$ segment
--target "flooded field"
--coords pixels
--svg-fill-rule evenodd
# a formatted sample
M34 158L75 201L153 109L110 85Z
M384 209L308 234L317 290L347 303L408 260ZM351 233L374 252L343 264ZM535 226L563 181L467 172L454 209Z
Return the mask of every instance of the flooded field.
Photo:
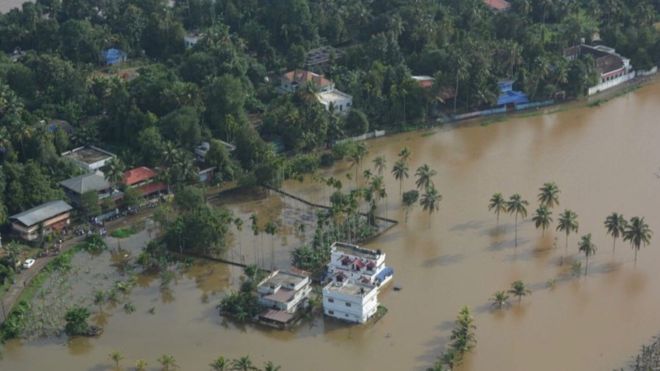
M154 367L162 354L172 354L183 370L206 370L210 361L221 355L232 358L249 354L258 365L269 359L289 370L425 370L445 347L454 318L461 306L469 305L475 313L477 345L460 370L608 370L623 367L642 345L660 332L660 245L657 240L641 250L635 267L630 246L619 241L615 253L602 225L606 216L614 211L630 216L644 216L655 233L660 232L660 83L655 83L599 106L578 108L545 115L518 117L484 126L477 123L425 132L406 133L369 142L370 157L384 154L390 167L403 146L412 149L411 170L426 162L439 172L434 181L444 200L428 226L428 215L417 206L407 224L402 223L368 245L385 251L401 291L386 290L379 298L390 312L376 324L365 326L344 326L319 318L293 331L276 331L247 326L237 326L218 317L215 306L222 295L237 280L238 270L221 264L206 264L194 267L170 284L169 294L164 296L158 278L135 287L130 299L137 309L132 315L119 310L109 317L102 337L68 343L63 339L8 343L0 366L1 370L103 370L112 367L107 354L116 350L123 352L125 367L145 358ZM546 181L555 181L561 189L559 208L555 208L552 228L543 236L528 219L519 225L517 249L514 245L513 217L502 216L499 229L487 208L488 200L494 192L519 193L530 202L530 214L537 207L536 191ZM560 266L564 238L554 231L558 209L570 208L579 215L580 231L569 238L570 259L584 261L577 253L578 236L591 232L599 252L591 259L588 277L567 276L569 261ZM491 312L488 300L495 291L507 289L513 280L523 280L533 290L530 296L502 311ZM287 183L285 189L313 201L324 200L325 188L310 181ZM388 215L403 221L398 182L387 176ZM343 178L350 166L340 163L328 173ZM408 178L403 189L412 189L414 180ZM241 244L252 247L248 234ZM153 315L146 309L155 307Z

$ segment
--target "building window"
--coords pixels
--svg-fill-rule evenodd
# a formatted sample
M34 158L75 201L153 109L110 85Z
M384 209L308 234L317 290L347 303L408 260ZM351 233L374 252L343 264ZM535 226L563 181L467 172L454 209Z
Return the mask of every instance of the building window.
M328 302L333 303L334 301L334 299L332 298L328 298Z
M347 302L344 304L348 307L351 307L351 303Z
M330 310L328 312L329 315L334 315L334 311Z

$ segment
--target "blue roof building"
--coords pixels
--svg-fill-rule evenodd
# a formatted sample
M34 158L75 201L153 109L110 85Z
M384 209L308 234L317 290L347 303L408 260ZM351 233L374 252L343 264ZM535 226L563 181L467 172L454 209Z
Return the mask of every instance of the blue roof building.
M505 81L499 81L498 85L500 89L500 95L498 98L497 105L500 106L516 105L520 104L529 103L528 96L524 92L518 91L513 90L513 80L509 80Z
M126 61L127 59L127 54L119 49L111 48L103 51L103 59L106 65L116 65Z

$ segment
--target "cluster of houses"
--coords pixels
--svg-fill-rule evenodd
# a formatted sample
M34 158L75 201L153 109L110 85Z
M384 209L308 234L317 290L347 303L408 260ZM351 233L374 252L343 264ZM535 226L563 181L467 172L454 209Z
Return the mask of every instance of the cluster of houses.
M319 74L306 70L293 70L282 75L280 79L279 91L282 93L293 93L302 88L313 87L317 100L329 111L345 115L350 111L353 101L352 96L336 89L334 82Z
M393 278L393 270L385 265L385 253L367 249L351 244L336 242L331 246L331 259L327 267L328 277L322 291L324 315L352 323L365 323L376 314L379 305L378 296L380 288ZM276 327L284 328L295 322L300 316L301 310L307 307L311 288L311 280L307 275L300 273L275 271L257 285L258 302L266 309L259 315L260 322Z

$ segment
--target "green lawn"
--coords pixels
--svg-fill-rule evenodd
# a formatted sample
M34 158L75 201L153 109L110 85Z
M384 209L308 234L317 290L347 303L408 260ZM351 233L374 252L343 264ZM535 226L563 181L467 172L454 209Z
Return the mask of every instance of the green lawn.
M128 227L130 228L120 228L115 230L110 233L110 236L121 239L129 237L137 232L136 228L132 227Z

